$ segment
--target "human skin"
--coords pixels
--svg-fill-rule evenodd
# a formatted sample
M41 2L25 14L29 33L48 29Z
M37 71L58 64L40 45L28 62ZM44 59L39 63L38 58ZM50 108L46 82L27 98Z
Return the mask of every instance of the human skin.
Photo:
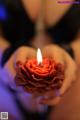
M47 25L48 26L52 26L53 25L54 26L62 17L67 11L68 9L69 11L69 7L70 8L72 4L66 4L62 5L64 4L60 4L59 5L58 0L44 0L44 2L41 0L29 0L31 1L22 0L23 5L25 9L26 13L28 13L30 18L34 21L36 21L40 11L42 3L44 6L44 21ZM68 1L72 2L75 0L70 0ZM64 0L60 0L62 1Z

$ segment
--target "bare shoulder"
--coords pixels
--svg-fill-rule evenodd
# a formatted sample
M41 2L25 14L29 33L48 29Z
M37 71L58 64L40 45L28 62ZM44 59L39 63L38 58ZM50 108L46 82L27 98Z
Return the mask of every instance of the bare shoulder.
M73 49L75 57L75 59L78 65L80 66L80 37L76 39L75 38L74 42L71 43L71 45Z
M22 0L22 3L24 8L26 12L26 14L27 12L31 20L34 20L32 21L36 20L39 13L41 2L41 0Z

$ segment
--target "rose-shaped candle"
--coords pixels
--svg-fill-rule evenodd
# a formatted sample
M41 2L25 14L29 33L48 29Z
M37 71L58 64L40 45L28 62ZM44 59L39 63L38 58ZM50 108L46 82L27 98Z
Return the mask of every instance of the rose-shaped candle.
M62 83L64 79L64 70L62 64L58 63L51 58L43 58L43 59L42 61L42 57L40 49L38 49L37 54L37 59L32 59L28 60L23 63L20 61L17 62L17 73L15 78L15 82L17 86L22 86L25 91L31 93L35 94L36 93L40 94L44 94L45 92L53 90L58 89L62 86Z

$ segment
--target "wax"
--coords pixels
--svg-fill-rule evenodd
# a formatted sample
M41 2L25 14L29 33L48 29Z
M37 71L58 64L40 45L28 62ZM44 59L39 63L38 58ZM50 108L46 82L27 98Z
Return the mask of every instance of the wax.
M17 73L15 78L15 82L17 86L22 86L25 91L31 93L44 93L48 91L50 91L56 89L60 89L62 85L64 78L64 69L62 65L63 64L57 63L52 59L50 58L43 58L43 62L41 64L37 64L37 60L36 59L32 59L28 60L23 63L20 61L17 62L17 70L16 68Z

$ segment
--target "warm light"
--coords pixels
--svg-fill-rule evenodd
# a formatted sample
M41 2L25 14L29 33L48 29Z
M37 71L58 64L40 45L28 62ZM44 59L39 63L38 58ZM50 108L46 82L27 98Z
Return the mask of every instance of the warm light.
M41 64L42 64L42 56L41 51L38 47L37 54L37 59L38 65Z

